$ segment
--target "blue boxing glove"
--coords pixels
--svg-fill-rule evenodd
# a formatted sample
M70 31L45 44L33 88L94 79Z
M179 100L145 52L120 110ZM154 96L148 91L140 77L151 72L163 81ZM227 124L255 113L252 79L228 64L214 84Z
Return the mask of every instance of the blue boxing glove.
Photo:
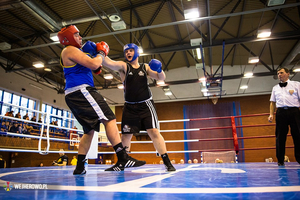
M95 43L91 41L87 41L82 47L83 52L90 54L92 57L96 57L97 55L97 48Z
M150 60L149 65L151 70L155 71L159 73L163 72L162 71L162 64L159 60L155 59L151 59L153 60Z

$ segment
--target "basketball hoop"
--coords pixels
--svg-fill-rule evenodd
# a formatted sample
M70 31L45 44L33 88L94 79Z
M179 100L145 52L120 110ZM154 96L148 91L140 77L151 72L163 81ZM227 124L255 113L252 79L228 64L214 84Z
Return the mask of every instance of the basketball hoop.
M215 105L216 105L218 101L218 97L215 95L213 95L211 99L212 103Z
M76 146L78 150L80 139L80 138L79 134L74 133L70 133L70 146Z

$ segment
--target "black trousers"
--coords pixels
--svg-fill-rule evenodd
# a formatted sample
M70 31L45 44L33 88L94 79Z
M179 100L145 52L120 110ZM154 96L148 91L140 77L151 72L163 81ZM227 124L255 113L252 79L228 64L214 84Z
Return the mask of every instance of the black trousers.
M285 149L287 135L289 131L289 127L290 127L293 140L294 144L294 154L297 162L300 164L300 113L299 108L295 107L286 109L282 108L278 108L276 112L276 156L279 163L284 163Z

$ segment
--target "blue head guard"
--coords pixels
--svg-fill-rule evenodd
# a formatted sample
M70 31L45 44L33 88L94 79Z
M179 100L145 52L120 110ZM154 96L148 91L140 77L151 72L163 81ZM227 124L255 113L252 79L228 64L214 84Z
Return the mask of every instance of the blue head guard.
M126 44L124 47L124 56L127 61L127 59L125 53L126 50L130 49L134 49L134 55L131 61L130 62L134 61L138 56L139 58L139 49L137 45L133 43L129 43L130 44Z

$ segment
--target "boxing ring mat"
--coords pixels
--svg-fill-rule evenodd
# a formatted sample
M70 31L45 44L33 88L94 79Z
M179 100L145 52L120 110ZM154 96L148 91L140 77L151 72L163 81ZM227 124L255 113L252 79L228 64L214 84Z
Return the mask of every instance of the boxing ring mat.
M277 167L277 163L220 163L198 164L175 164L177 172L166 173L163 165L147 164L138 168L129 168L122 172L104 172L108 165L93 165L89 164L87 167L87 174L82 176L72 176L74 166L69 166L59 167L57 166L45 167L8 168L0 169L0 199L67 199L112 199L116 200L123 199L230 199L261 199L265 198L274 199L300 199L300 164L291 161L284 166Z

